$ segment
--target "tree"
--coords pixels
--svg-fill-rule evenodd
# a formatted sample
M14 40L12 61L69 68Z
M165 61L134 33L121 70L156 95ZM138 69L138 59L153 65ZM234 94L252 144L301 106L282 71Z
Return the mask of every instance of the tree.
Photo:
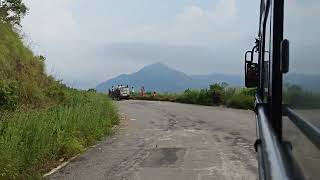
M18 25L20 26L21 19L25 16L28 10L28 9L22 1L23 0L0 0L0 21L9 23L13 25Z
M41 55L38 56L38 57L41 62L45 62L46 58L45 56Z

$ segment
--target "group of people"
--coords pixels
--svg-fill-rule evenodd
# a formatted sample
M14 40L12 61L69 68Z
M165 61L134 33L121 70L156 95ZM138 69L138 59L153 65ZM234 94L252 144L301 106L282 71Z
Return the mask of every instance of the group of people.
M142 86L140 91L140 95L144 97L145 95L145 90L144 86ZM156 91L153 91L152 96L154 97L158 96L157 95Z

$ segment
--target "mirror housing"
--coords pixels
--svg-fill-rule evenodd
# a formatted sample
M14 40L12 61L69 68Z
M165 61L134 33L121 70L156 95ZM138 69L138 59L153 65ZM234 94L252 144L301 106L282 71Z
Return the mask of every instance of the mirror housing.
M254 62L253 61L254 55L254 51L257 47L256 45L251 51L247 51L245 54L245 85L247 88L251 88L258 87L260 79L259 80L260 73L259 68L259 64Z
M251 88L258 87L259 83L259 67L258 63L248 62L246 62L245 65L245 70L246 68L245 75L245 85L247 88Z

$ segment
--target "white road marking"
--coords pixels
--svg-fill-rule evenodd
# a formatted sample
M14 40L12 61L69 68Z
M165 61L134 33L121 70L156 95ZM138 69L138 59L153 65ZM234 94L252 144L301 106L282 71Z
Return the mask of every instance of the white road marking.
M80 154L77 155L67 161L62 163L62 164L57 167L53 169L49 172L43 175L43 178L45 178L53 174L67 165L73 160L79 156Z

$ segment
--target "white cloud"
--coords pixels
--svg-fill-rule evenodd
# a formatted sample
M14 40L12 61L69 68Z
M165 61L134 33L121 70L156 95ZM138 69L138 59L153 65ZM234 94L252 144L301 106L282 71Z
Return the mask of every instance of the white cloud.
M46 42L59 41L66 39L71 33L75 31L76 22L73 17L71 6L74 1L72 0L56 0L52 1L48 0L25 0L26 6L30 7L30 11L26 19L23 23L24 28L32 37L36 41Z
M154 43L159 43L175 45L210 46L215 46L224 42L225 41L233 41L243 37L243 30L246 26L237 24L238 19L235 0L220 0L217 5L209 10L193 5L184 7L182 12L176 15L172 23L161 26L150 26L146 25L141 27L136 27L133 31L128 33L130 41L146 41Z
M290 41L290 71L293 73L319 74L319 70L318 68L320 65L319 56L320 54L318 50L320 46L318 35L320 32L320 26L317 19L320 15L320 2L315 0L305 1L290 0L286 0L285 3L284 30L284 37Z
M96 1L89 3L83 0L24 0L30 8L30 13L23 22L24 29L34 42L39 45L35 48L47 57L48 71L69 82L84 80L93 82L102 81L121 73L134 71L144 65L157 61L166 61L167 65L172 65L181 70L191 73L233 72L242 73L241 57L248 40L252 39L254 31L250 22L246 22L247 18L242 16L238 6L240 2L235 0L219 0L213 7L204 7L199 5L187 3L181 3L181 7L175 11L175 15L165 18L161 23L153 20L152 14L147 14L143 17L149 21L132 20L129 13L130 7L114 9L112 1ZM138 58L131 58L121 59L122 56L112 56L108 54L100 54L96 52L105 47L120 43L129 44L141 43L148 46L157 45L162 48L154 50L155 54L160 54L162 58L150 56L150 48L140 49ZM121 53L126 54L137 54L134 47L129 46ZM194 57L194 62L184 62L184 53ZM174 46L177 52L169 51L162 51L164 46L170 47ZM207 53L201 57L201 51L209 51L215 53ZM124 0L123 4L131 2L130 0ZM162 3L171 3L167 0ZM181 52L187 49L188 53ZM106 7L101 9L102 4ZM142 5L140 11L144 10ZM227 64L232 64L232 67Z

